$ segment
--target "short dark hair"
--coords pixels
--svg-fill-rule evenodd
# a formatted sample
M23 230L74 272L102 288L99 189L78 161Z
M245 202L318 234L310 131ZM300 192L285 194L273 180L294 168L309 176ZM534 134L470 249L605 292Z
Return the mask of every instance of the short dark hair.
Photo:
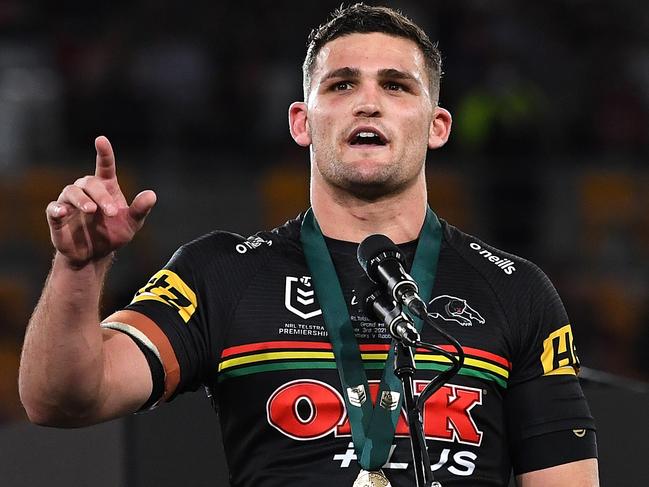
M441 74L441 54L436 43L432 43L426 33L410 19L400 12L387 7L379 6L371 6L361 3L345 7L342 6L332 12L330 19L311 31L307 41L307 52L303 65L303 85L305 100L310 90L314 66L318 54L324 45L337 38L356 33L373 33L377 32L408 39L416 43L424 55L430 86L431 96L436 104L438 99Z

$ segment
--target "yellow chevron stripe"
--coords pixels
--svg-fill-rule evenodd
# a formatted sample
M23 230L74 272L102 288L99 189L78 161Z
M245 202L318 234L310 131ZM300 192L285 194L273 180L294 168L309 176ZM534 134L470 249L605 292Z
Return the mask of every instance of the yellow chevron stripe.
M381 360L385 361L387 358L388 354L386 353L362 353L360 357L364 360Z
M258 362L286 359L328 359L333 360L334 356L333 352L270 352L264 353L250 355L234 358L220 362L218 370L221 371L235 366Z
M270 352L248 355L225 360L219 364L218 370L222 371L237 366L260 362L276 360L305 359L335 360L333 352L294 351L292 352ZM496 365L480 360L472 358L465 358L464 364L472 366L482 369L488 370L505 378L509 378L509 371ZM414 360L424 362L433 362L450 363L449 359L441 355L421 354L416 354ZM361 356L363 360L368 361L372 360L383 361L387 359L387 353L363 353ZM562 368L552 372L555 374L567 374L572 373L568 370Z
M509 378L509 371L496 365L477 359L465 357L464 364L491 371L505 378ZM428 361L450 363L451 361L446 357L441 355L419 354L415 354L415 361Z

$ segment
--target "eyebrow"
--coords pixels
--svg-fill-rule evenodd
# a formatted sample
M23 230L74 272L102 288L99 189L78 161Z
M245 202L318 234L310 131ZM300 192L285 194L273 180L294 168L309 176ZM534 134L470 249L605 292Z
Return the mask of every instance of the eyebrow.
M343 67L331 71L322 77L321 83L333 78L340 78L357 79L361 77L361 71L357 68L347 67ZM391 79L410 80L416 82L420 80L410 73L393 68L379 69L377 73L379 78L384 79Z
M392 68L382 69L378 71L379 78L387 79L392 79L411 80L419 83L419 79L412 74L408 72L399 70Z
M360 78L360 70L357 68L346 67L342 67L329 72L324 76L322 77L321 82L323 82L333 78L347 78L356 79Z

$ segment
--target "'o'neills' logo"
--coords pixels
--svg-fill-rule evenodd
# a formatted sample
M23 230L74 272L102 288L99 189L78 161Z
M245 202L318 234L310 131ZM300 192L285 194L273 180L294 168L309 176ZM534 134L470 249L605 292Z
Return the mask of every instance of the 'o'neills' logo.
M515 266L513 261L509 259L497 256L492 252L484 248L479 244L475 242L469 243L469 247L475 251L480 255L498 267L502 269L504 273L508 275L512 275L516 270Z
M241 254L245 254L248 250L252 250L257 248L263 245L272 246L272 240L267 240L262 238L258 236L250 236L244 241L240 243L235 246L236 251Z

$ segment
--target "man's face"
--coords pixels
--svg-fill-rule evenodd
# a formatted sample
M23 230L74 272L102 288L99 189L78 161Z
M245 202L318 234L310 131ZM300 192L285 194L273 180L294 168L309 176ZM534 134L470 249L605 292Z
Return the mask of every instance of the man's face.
M373 198L399 191L414 183L418 176L423 175L423 165L430 142L431 124L436 115L429 91L429 83L423 53L413 41L380 33L345 35L326 44L318 54L312 76L311 88L306 105L306 130L310 143L314 177L321 177L328 183L366 197Z

